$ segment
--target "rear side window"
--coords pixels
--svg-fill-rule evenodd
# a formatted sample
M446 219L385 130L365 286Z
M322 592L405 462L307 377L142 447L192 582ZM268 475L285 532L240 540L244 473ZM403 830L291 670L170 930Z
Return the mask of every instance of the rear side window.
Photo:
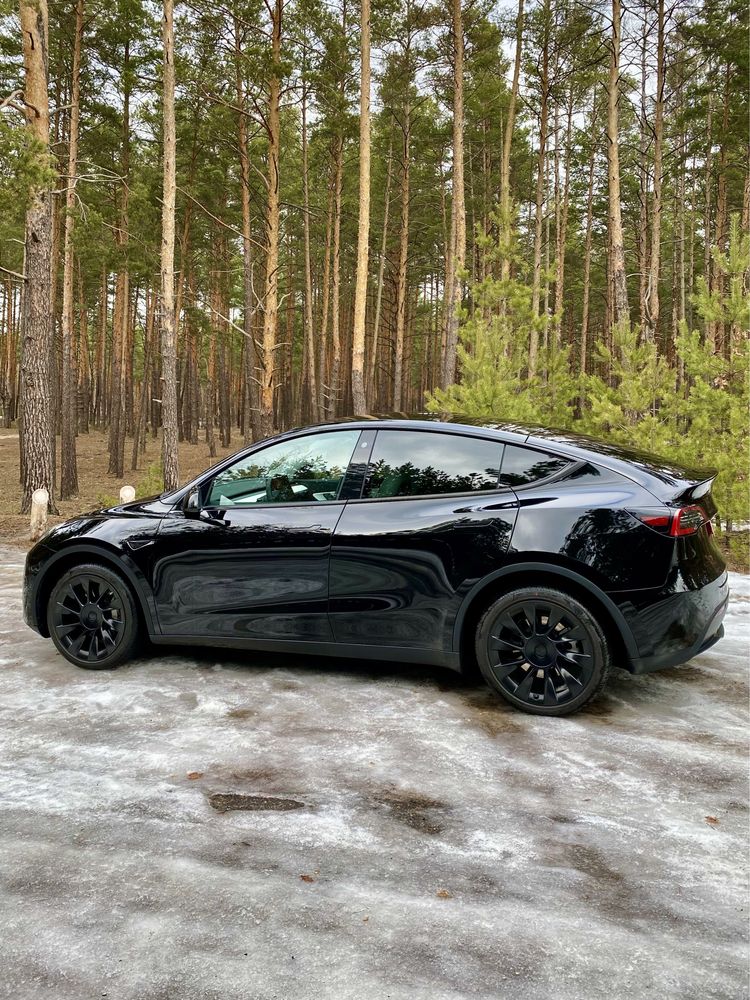
M383 498L475 492L497 488L502 444L464 436L431 432L378 430L362 495L367 498Z
M503 457L500 478L501 484L513 487L523 486L546 478L559 472L570 464L569 460L550 453L512 445L506 445Z

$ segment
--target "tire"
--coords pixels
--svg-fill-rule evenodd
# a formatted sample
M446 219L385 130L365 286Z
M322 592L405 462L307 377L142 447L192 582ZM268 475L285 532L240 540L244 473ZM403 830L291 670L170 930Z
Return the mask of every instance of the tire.
M524 587L510 592L494 602L483 614L476 628L475 650L481 672L490 687L515 708L536 715L561 716L574 713L594 699L605 685L610 670L610 653L604 632L589 610L577 600L564 592L549 588Z
M131 658L136 650L139 638L139 626L138 611L130 588L120 575L105 566L91 563L78 566L65 572L53 587L47 606L47 619L50 635L58 651L70 662L82 668L96 670L110 669Z

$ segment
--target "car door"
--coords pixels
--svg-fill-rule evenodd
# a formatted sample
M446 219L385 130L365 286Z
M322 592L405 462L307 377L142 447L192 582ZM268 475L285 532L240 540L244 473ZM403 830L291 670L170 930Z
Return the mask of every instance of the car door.
M467 435L427 430L379 429L375 439L360 498L349 501L336 527L331 553L330 607L333 632L337 641L407 649L451 651L454 621L463 598L478 580L504 565L517 511L517 500L511 488L498 483L503 447L502 441Z
M333 531L345 505L340 496L344 477L361 432L356 428L297 435L245 454L204 482L189 503L165 520L158 538L153 580L159 623L163 634L237 640L292 640L331 641L332 634L327 611L330 546Z

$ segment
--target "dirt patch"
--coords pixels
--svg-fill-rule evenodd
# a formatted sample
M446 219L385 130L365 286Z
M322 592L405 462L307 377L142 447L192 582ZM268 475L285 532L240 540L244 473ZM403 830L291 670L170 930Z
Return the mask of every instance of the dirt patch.
M251 718L257 715L258 713L257 709L246 707L239 707L228 710L226 714L227 718L236 719L241 720Z
M209 803L217 812L222 813L233 811L291 811L305 808L305 803L294 799L257 795L247 795L235 793L216 793L209 796Z
M446 804L417 792L411 792L394 789L387 789L371 797L371 802L377 807L384 807L395 820L418 832L430 835L436 835L442 832L443 826L438 814L446 810Z

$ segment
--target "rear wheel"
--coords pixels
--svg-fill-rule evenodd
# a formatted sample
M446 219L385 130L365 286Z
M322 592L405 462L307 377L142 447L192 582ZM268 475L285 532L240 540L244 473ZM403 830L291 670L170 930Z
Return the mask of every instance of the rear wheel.
M516 590L503 596L489 607L478 624L476 635L476 654L482 674L490 686L514 707L533 714L559 716L573 713L593 699L602 690L608 675L610 660L606 637L592 614L577 600L562 592L553 589L528 587Z
M136 606L130 589L120 576L108 568L100 565L89 564L76 567L64 573L54 586L48 604L48 625L55 647L73 664L88 669L107 669L118 665L132 656L136 649L138 638L138 619Z

